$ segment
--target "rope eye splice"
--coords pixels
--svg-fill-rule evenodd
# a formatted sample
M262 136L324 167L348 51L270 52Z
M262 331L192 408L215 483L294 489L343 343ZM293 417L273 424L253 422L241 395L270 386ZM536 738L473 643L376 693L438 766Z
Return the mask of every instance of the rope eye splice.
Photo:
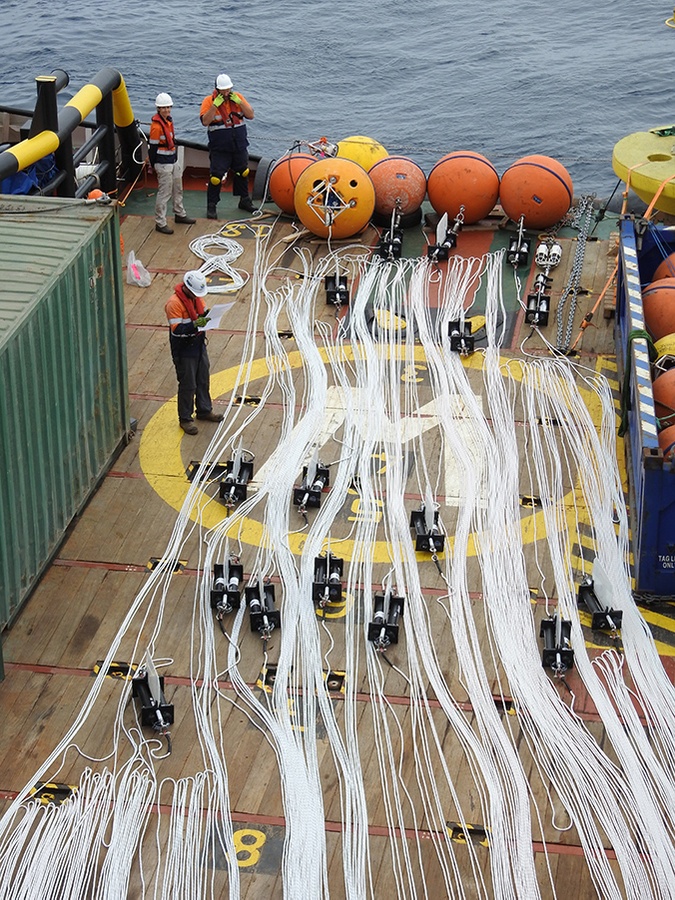
M143 726L151 727L156 731L166 737L169 755L172 750L169 727L174 721L174 708L172 704L168 704L164 695L164 678L159 676L151 658L146 655L146 661L139 668L132 680L132 696L140 701L141 707L141 722Z
M342 600L343 592L342 578L343 570L343 559L334 556L329 552L324 556L319 556L315 558L314 566L313 599L315 606L323 610L330 604L338 603Z
M457 241L457 237L463 226L465 218L464 214L465 210L465 205L460 205L459 211L455 218L452 226L448 227L448 217L447 212L441 217L436 228L436 243L427 247L427 258L434 262L443 261L448 260L450 251L455 248Z
M232 458L226 463L226 473L219 487L219 497L229 509L233 507L247 499L247 486L253 475L253 461L255 457L253 453L242 448L240 444L233 454Z
M390 587L386 592L377 592L374 596L373 620L368 625L367 639L373 644L376 651L383 653L393 644L397 644L399 635L399 621L404 611L404 597L393 594ZM385 615L385 606L387 610Z
M401 227L401 213L399 207L395 207L392 212L390 227L387 231L383 231L378 245L375 252L381 258L387 261L392 261L400 259L402 254L403 234Z
M275 602L274 585L267 579L258 578L250 583L245 589L246 601L249 607L249 614L251 631L259 633L262 641L266 644L275 628L281 628L280 611L275 608Z
M234 610L240 609L241 601L240 585L243 580L243 567L238 556L230 556L226 563L214 563L213 570L213 582L210 594L211 609L215 610L221 631L225 634L222 621L224 616Z
M309 465L303 466L302 486L294 488L293 497L293 502L298 508L298 512L307 520L307 507L318 508L320 505L322 491L329 486L330 471L328 467L321 464L316 455Z
M544 641L544 647L542 653L542 667L551 669L556 678L562 678L567 670L573 668L574 662L574 652L571 646L571 621L562 619L557 612L550 618L543 620L540 627L540 636Z
M530 245L530 240L525 237L524 216L523 214L518 221L518 230L517 235L510 240L509 247L506 256L507 260L515 269L527 264L529 259Z

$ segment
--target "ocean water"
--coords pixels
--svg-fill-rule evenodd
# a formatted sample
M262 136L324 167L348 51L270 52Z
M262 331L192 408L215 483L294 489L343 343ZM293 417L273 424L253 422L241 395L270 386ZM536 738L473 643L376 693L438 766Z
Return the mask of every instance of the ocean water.
M35 0L0 0L0 104L33 107L36 76L60 67L70 73L71 83L60 95L63 103L105 66L115 66L124 76L137 119L148 123L159 90L172 93L177 131L183 138L205 140L198 114L201 99L211 90L216 73L227 72L255 109L255 120L249 125L250 151L274 159L297 141L367 135L381 142L390 152L410 156L428 173L441 155L462 148L488 156L500 173L521 156L539 152L559 159L571 173L576 192L607 196L618 183L610 167L613 144L626 134L674 121L670 62L675 52L675 31L664 24L673 11L672 3L635 4L610 0L560 0L556 5L527 0L474 2L451 0L232 0L226 3L170 0L151 5L125 0L64 0L58 5Z

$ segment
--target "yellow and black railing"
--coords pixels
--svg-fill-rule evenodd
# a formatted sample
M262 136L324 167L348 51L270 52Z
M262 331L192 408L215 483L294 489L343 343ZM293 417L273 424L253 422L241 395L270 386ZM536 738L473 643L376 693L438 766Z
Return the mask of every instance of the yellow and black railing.
M130 180L137 174L141 166L134 153L142 137L135 119L122 75L115 69L107 67L99 72L91 82L79 90L59 112L57 105L57 92L68 84L69 76L61 70L56 70L49 75L36 77L37 101L28 138L0 153L0 180L13 175L53 153L58 174L42 189L43 193L57 192L61 196L83 196L93 187L98 185L108 193L117 187L118 175L122 181ZM99 147L99 161L94 172L80 185L76 185L75 168L95 147ZM90 138L74 152L72 138L73 133L95 109L96 125ZM115 133L120 146L121 164L117 168Z

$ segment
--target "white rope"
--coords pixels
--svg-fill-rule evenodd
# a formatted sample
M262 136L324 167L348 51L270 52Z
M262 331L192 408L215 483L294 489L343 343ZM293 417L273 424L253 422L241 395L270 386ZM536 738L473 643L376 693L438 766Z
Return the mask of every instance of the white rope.
M207 277L217 274L230 280L223 283L212 278L208 286L208 292L212 294L223 293L232 293L241 289L248 280L248 275L239 271L231 265L243 252L243 247L237 242L218 233L203 235L191 241L189 247L192 252L205 262L198 269ZM215 253L210 252L213 247L218 249Z

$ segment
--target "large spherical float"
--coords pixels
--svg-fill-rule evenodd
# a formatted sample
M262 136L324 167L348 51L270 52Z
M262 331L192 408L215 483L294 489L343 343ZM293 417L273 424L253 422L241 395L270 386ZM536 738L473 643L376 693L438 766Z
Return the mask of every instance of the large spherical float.
M671 368L657 376L653 381L652 387L656 414L660 420L669 420L663 424L675 424L675 368Z
M669 277L675 277L675 253L671 253L657 266L652 279L654 281Z
M670 366L671 363L675 362L675 333L666 335L666 336L654 342L654 349L656 354L655 365L657 369L664 369Z
M298 179L294 194L296 215L308 230L320 237L336 239L350 237L360 232L369 222L374 210L375 194L373 185L366 171L359 165L351 160L335 157L316 161L303 172Z
M518 160L502 174L499 197L506 216L517 222L523 215L525 227L529 229L544 229L552 226L562 219L571 207L573 200L573 184L570 175L561 163L547 156L539 155L529 155Z
M341 158L349 159L363 167L368 172L373 165L379 161L387 157L388 153L384 146L370 137L358 135L354 135L341 140L337 143L338 149L337 156Z
M403 217L418 210L426 197L427 183L426 176L418 164L404 156L388 156L374 164L368 173L375 189L375 213L381 216L390 216L395 209L399 210Z
M675 457L675 425L671 425L661 431L658 435L658 441L660 449L664 452L664 459L669 460L673 460Z
M308 153L295 153L283 157L274 164L269 177L268 189L271 198L281 210L289 215L295 215L294 193L297 182L302 172L316 161L315 157Z
M666 277L650 283L642 292L643 311L645 323L654 340L657 341L669 334L675 333L675 277Z
M462 150L450 153L441 158L432 169L427 180L427 189L430 203L439 215L447 213L449 219L453 219L458 215L461 206L464 206L464 223L472 224L487 216L494 207L498 197L500 181L498 173L490 161L479 153Z

